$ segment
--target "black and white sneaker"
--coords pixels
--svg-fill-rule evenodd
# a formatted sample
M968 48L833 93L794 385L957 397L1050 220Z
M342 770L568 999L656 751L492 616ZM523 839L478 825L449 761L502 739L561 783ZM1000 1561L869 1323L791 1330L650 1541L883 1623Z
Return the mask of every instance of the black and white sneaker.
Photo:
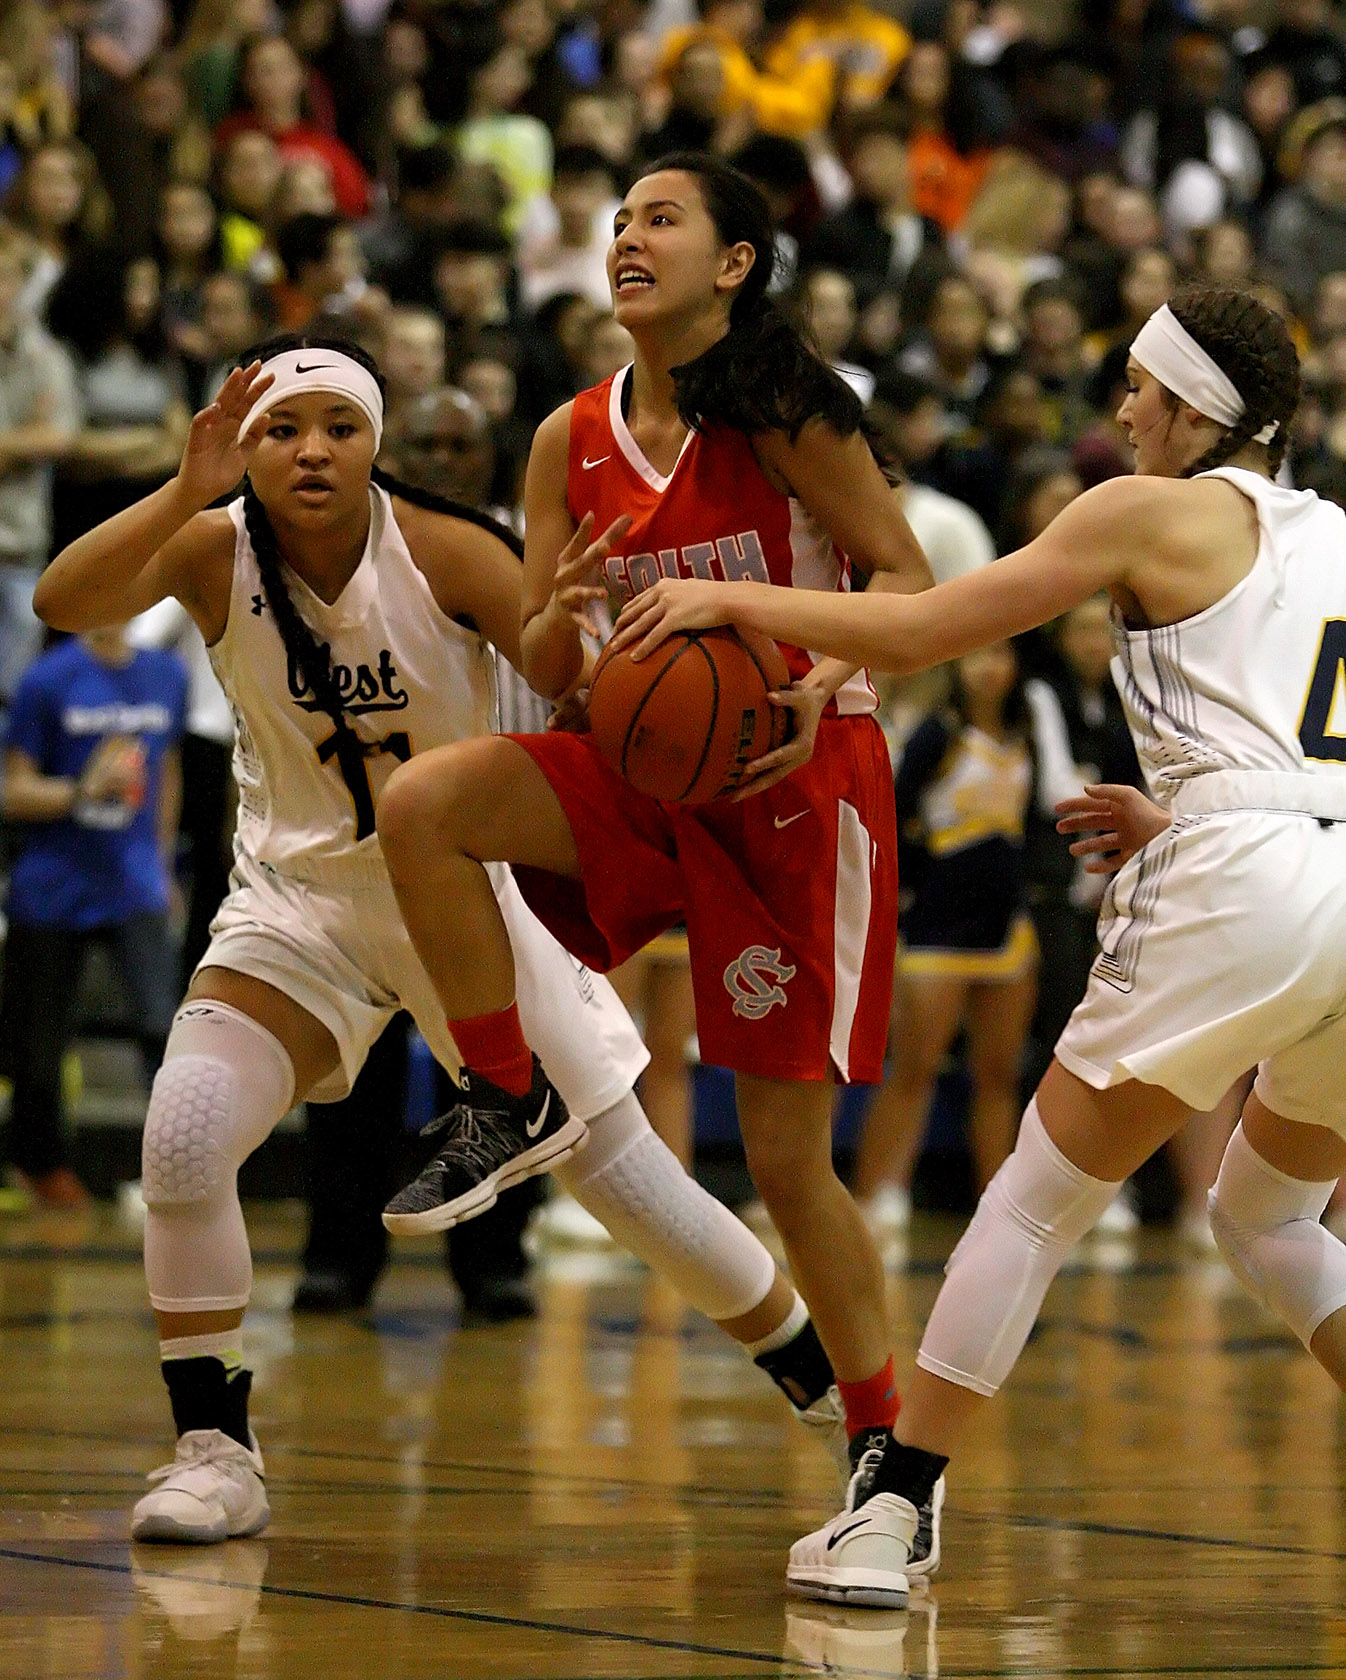
M444 1131L447 1138L426 1168L388 1203L382 1216L385 1227L396 1234L433 1232L446 1229L485 1211L495 1203L500 1190L547 1170L569 1157L587 1137L587 1124L572 1116L534 1055L532 1084L528 1093L518 1098L479 1075L463 1074L463 1100L425 1129L425 1133Z
M945 1479L941 1474L930 1496L918 1509L918 1522L905 1572L910 1577L926 1577L937 1572L941 1555L941 1519L946 1490ZM858 1437L851 1445L854 1458L854 1471L847 1488L844 1510L855 1510L871 1497L873 1481L882 1457L883 1435L876 1431L869 1437Z

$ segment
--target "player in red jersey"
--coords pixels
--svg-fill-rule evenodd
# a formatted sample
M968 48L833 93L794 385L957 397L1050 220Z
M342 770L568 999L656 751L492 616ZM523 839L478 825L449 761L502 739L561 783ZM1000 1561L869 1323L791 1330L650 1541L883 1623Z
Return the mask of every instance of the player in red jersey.
M795 731L789 745L757 761L743 797L692 808L641 796L607 766L583 732L483 739L420 755L390 778L379 807L379 830L407 926L438 991L469 1073L472 1106L433 1164L389 1206L400 1227L445 1224L479 1200L484 1177L501 1183L526 1171L529 1126L556 1097L518 1030L511 952L483 864L509 862L532 909L578 959L607 971L679 919L687 923L702 1056L734 1070L746 1158L839 1379L856 1452L893 1423L897 1408L881 1264L855 1204L832 1171L832 1082L880 1078L896 940L896 844L891 772L868 681L856 667L787 647ZM676 154L637 182L618 211L608 265L616 316L636 341L634 365L555 412L538 429L527 472L523 655L528 682L554 699L573 693L587 677L581 632L599 597L629 598L665 575L849 591L854 571L872 586L913 592L931 580L923 557L861 433L859 400L803 342L767 297L775 246L765 200L737 171L700 154Z

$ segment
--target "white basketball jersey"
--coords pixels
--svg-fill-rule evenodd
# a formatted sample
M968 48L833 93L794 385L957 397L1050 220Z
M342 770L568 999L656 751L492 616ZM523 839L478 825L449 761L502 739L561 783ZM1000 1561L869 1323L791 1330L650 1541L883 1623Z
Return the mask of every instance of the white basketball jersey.
M1262 535L1253 568L1231 591L1204 611L1173 625L1133 631L1116 622L1113 671L1151 792L1165 805L1190 780L1212 771L1249 771L1346 777L1346 512L1312 492L1285 489L1250 471L1225 467L1203 476L1226 478L1255 503Z
M364 746L363 774L351 785L335 753L336 730L286 651L265 596L239 498L229 508L237 533L227 629L210 650L212 664L229 700L236 724L234 767L240 793L236 848L281 872L378 848L372 821L374 801L392 769L418 751L490 732L494 700L492 657L480 635L445 616L406 546L386 491L371 484L371 523L366 547L355 572L334 604L325 604L289 567L281 567L293 603L320 643L326 643L349 723Z

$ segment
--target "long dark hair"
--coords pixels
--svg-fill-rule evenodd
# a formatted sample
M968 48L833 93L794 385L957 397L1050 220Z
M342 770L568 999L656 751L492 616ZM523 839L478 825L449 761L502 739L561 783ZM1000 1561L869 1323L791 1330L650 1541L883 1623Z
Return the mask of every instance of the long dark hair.
M269 517L249 478L244 481L243 497L245 522L265 595L290 661L334 725L337 763L356 803L357 839L374 832L374 812L364 768L364 747L351 725L333 670L328 647L320 642L298 609L285 582L277 540ZM514 534L484 513L427 490L407 484L375 467L370 476L381 488L416 505L471 522L500 538L521 561L523 548ZM360 346L335 336L284 334L269 339L243 353L236 365L245 366L297 349L330 349L348 356L373 375L383 395L386 385L374 359Z
M844 437L860 429L862 406L853 390L815 353L767 293L778 259L770 209L763 194L746 175L707 153L680 150L656 159L644 174L673 170L693 175L722 244L747 243L755 250L756 259L730 305L729 332L694 360L671 369L679 415L688 426L702 431L716 424L748 434L777 430L786 432L793 442L809 419L822 419Z
M1301 397L1301 375L1298 354L1282 318L1249 292L1195 284L1181 289L1168 303L1179 323L1228 376L1245 404L1244 412L1230 429L1181 475L1187 478L1227 463L1267 425L1275 422L1277 432L1267 446L1269 471L1274 477L1280 470L1288 440L1288 429Z

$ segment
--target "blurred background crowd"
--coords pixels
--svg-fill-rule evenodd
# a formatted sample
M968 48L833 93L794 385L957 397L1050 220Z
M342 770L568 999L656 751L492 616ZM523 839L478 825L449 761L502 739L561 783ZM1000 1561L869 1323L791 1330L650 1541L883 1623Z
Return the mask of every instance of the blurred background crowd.
M628 360L627 336L611 317L604 263L614 207L644 164L678 146L724 154L762 186L783 230L773 289L865 402L909 518L942 581L1022 545L1083 489L1130 466L1114 416L1135 329L1188 277L1251 288L1290 322L1308 378L1285 469L1288 480L1346 503L1346 18L1326 0L404 0L0 0L0 698L10 731L2 807L11 824L10 929L0 1030L14 1101L6 1151L18 1192L64 1207L81 1201L64 1127L86 954L104 947L122 972L147 1071L227 881L229 718L185 615L168 606L122 640L45 653L30 594L51 553L174 472L192 410L208 400L241 350L279 328L342 333L376 355L389 382L386 466L519 525L522 475L534 426L553 408ZM882 1233L901 1230L931 1109L933 1151L965 1163L961 1190L931 1176L926 1194L956 1200L993 1171L1092 961L1099 883L1078 869L1051 823L1052 804L1091 779L1134 780L1136 769L1109 676L1108 606L1095 601L1035 638L883 692L904 841L904 927L889 1078L853 1151L856 1186ZM645 1097L683 1158L718 1136L712 1083L689 1084L690 1004L676 948L623 979L657 1050ZM110 896L51 890L52 855L68 874L93 855L53 830L139 834L143 885ZM1222 1140L1192 1143L1168 1199L1201 1242L1201 1181ZM77 816L53 823L39 783L68 774L81 782ZM73 741L63 695L116 689ZM378 1235L346 1280L357 1297L382 1258ZM417 1068L399 1048L372 1110ZM838 1133L851 1154L858 1107Z

